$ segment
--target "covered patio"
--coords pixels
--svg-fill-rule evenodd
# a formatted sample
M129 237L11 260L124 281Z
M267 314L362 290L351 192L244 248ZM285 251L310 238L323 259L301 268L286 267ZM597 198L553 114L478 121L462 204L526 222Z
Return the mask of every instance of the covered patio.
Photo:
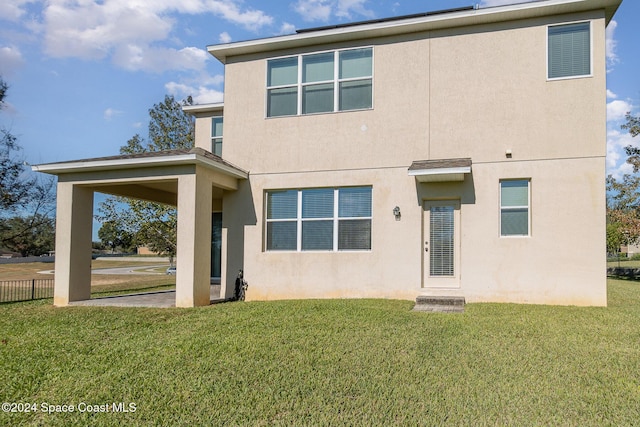
M38 165L32 167L34 171L47 173L58 176L57 197L56 246L54 306L66 306L73 302L91 300L91 248L94 192L98 192L162 203L176 206L178 211L176 288L174 302L176 307L191 307L211 304L211 254L212 212L222 212L222 200L225 192L238 190L239 180L248 180L248 173L200 147L189 150L175 150L106 157ZM226 275L227 232L222 228L221 247L221 286L218 298L226 299L228 293Z

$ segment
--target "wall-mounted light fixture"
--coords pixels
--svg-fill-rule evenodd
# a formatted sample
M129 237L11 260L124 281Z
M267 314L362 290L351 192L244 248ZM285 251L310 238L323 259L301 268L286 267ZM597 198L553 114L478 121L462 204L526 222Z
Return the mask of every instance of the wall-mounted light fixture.
M397 206L393 208L393 214L395 217L396 221L400 221L401 217L401 215L400 208Z
M505 154L506 157L508 158L512 158L512 150L510 149L506 149Z

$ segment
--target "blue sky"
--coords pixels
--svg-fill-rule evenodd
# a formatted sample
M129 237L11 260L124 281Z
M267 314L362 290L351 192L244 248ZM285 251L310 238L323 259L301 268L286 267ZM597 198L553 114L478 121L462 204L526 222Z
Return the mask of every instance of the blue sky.
M34 164L112 155L136 133L146 137L149 108L170 93L180 100L191 94L197 103L223 101L224 69L220 63L206 53L206 45L291 33L300 28L407 14L471 5L473 0L384 1L380 0L289 0L277 1L237 0L4 0L0 4L0 74L10 86L7 107L0 115L0 122L18 136L28 162ZM626 111L640 112L640 25L640 1L624 0L608 30L608 171L617 176L630 169L624 162L623 147L635 141L619 128ZM482 0L480 7L512 3L516 1Z

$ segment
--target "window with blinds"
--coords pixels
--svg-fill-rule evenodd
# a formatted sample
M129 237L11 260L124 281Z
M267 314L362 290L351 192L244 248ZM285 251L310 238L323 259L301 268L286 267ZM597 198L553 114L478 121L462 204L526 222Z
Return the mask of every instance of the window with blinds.
M591 49L590 22L583 22L564 25L548 26L548 79L587 76L591 74Z
M529 236L529 180L505 180L500 182L500 224L501 236Z
M328 251L371 250L371 224L372 214L371 187L345 187L343 188L324 188L297 190L271 191L266 193L266 249L270 251L284 250L289 251Z
M455 242L454 231L454 206L435 206L430 209L430 242L431 246L430 255L430 276L454 276L454 246Z
M212 153L222 157L222 150L223 128L223 116L212 117L212 126L211 141Z
M373 51L371 47L331 51L273 59L267 62L267 117L289 116L364 109L372 108Z

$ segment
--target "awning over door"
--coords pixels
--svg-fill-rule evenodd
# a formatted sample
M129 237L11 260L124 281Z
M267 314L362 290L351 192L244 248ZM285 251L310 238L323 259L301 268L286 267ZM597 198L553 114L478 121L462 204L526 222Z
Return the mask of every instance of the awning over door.
M459 158L455 159L427 160L414 161L408 169L408 175L415 177L418 182L442 182L463 181L466 174L471 173L471 168L472 162L470 158Z

